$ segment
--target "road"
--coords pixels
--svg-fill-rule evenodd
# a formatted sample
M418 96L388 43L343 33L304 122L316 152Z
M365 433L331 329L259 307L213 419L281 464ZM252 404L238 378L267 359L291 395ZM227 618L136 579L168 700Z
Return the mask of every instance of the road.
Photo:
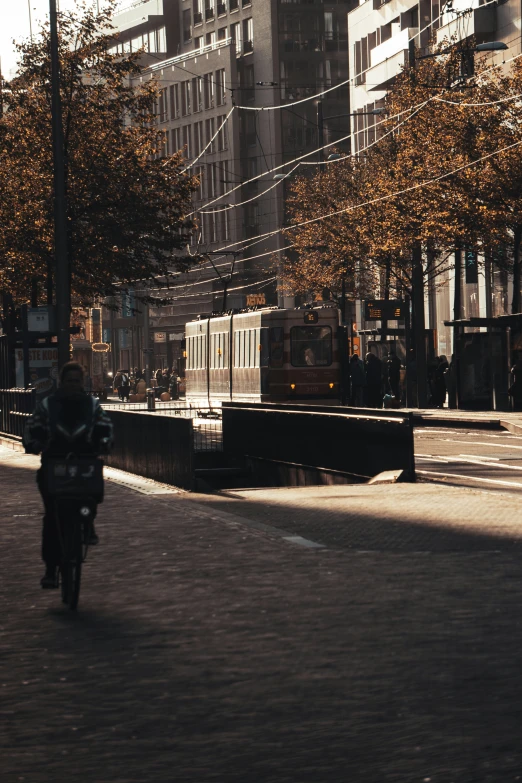
M514 492L522 492L522 438L505 431L470 430L426 427L415 430L415 452L416 468L420 478L443 481L447 483L456 484L491 490Z

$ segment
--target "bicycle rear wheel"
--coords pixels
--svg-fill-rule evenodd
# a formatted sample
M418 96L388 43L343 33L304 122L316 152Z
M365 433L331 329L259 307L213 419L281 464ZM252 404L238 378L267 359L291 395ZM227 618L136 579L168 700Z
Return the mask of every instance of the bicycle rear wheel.
M61 566L61 575L62 601L72 610L77 609L80 591L83 555L82 526L79 520L71 520L64 531L65 556Z

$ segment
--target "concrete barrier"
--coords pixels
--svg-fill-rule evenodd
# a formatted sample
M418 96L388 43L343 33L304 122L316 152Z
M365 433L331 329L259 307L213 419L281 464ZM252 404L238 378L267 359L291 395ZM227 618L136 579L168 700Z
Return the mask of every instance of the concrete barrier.
M194 476L194 457L192 419L172 416L163 416L159 413L148 413L144 411L131 411L111 410L107 412L114 424L114 449L107 461L107 465L158 481L190 490L193 486Z
M286 472L292 469L296 484L313 483L306 475L318 471L332 474L332 483L342 475L355 481L363 481L385 471L402 471L402 480L415 481L413 425L412 414L369 409L364 410L313 406L237 403L227 403L222 405L223 425L223 446L225 454L247 458L255 465L263 461L265 474L267 463L286 466Z

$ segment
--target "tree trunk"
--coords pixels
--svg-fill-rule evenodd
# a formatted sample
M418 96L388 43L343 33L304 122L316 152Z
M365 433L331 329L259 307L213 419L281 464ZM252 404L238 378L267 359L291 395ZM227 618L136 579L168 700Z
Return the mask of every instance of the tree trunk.
M519 253L522 236L522 225L517 225L514 230L513 255L513 289L512 306L511 310L512 314L520 313L520 297L521 273Z
M425 331L424 294L424 274L422 262L422 249L420 243L416 243L413 252L412 287L413 309L414 322L413 327L417 376L417 382L418 404L419 408L425 408L428 403L427 372L427 365Z

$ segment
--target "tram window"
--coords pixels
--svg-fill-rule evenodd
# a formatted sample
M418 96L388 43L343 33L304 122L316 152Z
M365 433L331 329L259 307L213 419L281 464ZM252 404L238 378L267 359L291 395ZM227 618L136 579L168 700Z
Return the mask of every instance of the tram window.
M284 331L282 327L272 327L270 330L270 365L274 368L282 368L284 363Z
M269 328L264 327L259 330L260 332L260 367L268 367L269 363Z
M301 367L308 366L327 366L332 364L332 332L330 327L320 326L306 326L304 327L293 327L291 330L291 361L293 366Z

